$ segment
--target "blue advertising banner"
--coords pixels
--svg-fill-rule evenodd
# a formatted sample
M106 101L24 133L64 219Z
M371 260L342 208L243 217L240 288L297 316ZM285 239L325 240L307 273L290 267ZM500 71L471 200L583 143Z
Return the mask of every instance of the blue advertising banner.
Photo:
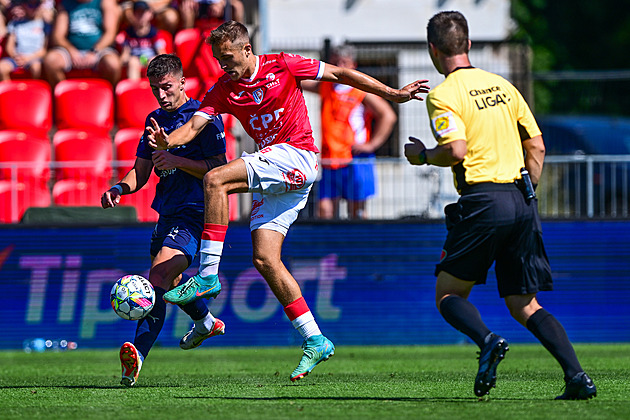
M351 224L331 223L295 224L289 233L283 249L283 260L301 286L306 300L323 332L339 345L410 344L441 344L463 342L466 338L443 321L435 306L433 273L446 232L442 223L386 222ZM134 338L135 322L123 320L115 315L109 304L109 292L114 281L125 274L141 274L148 278L150 225L62 228L7 227L0 230L0 349L20 349L25 341L35 338L60 339L77 342L80 348L115 347ZM545 241L554 274L555 291L538 294L541 304L561 321L574 342L630 342L630 221L548 221L543 224ZM220 271L223 289L216 300L209 301L211 311L226 323L226 334L211 342L216 346L299 345L302 341L263 279L252 265L250 232L247 225L232 224L227 234ZM534 337L512 319L497 293L494 272L490 272L487 285L475 287L469 299L476 304L489 327L514 342L535 342ZM177 346L180 338L191 327L191 321L179 308L169 305L166 324L158 340L160 346ZM187 273L196 274L196 260Z

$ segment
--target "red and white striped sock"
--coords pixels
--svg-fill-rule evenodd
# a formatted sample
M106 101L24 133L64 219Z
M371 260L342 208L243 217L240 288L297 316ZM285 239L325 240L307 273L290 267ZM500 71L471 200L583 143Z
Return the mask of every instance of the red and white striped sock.
M286 306L284 310L289 319L293 325L300 333L305 340L312 336L321 335L321 332L316 322L303 297L300 297Z
M214 275L218 274L218 268L222 253L223 246L228 226L215 224L205 223L200 246L200 264L199 273L204 277L214 274Z

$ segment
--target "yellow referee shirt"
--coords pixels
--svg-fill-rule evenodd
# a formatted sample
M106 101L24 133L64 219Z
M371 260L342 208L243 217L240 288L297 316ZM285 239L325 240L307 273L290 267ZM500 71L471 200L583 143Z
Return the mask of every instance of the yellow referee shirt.
M440 146L456 140L465 140L467 145L467 153L463 161L452 167L456 189L460 191L466 185L488 182L499 183L510 183L520 177L520 170L524 165L524 157L521 141L537 136L541 134L531 111L519 91L509 82L500 76L483 70L471 67L458 69L448 75L442 83L429 92L426 100L432 131Z

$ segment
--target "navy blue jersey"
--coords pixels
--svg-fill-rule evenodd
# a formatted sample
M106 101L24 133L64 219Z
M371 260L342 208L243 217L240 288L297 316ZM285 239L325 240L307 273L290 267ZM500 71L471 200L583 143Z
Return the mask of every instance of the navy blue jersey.
M179 169L175 169L164 171L154 168L155 173L160 177L156 190L156 195L151 207L161 215L172 215L184 210L196 210L203 213L204 205L203 181ZM203 160L226 152L224 127L222 120L219 116L210 123L189 143L169 150L172 154L193 160ZM151 126L150 118L154 118L167 134L182 126L190 119L200 106L200 102L194 99L190 99L176 111L170 112L165 111L160 108L150 113L145 122L145 126ZM154 150L148 144L146 129L138 146L136 154L137 157L150 160Z

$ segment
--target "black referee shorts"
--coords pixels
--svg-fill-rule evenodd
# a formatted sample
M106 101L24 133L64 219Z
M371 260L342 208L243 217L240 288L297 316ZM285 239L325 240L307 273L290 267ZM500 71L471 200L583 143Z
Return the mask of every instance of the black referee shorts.
M504 184L484 183L468 187L457 202L446 207L448 233L443 249L440 261L436 267L435 276L444 271L462 280L473 281L477 284L485 284L488 270L494 262L499 293L502 298L511 295L521 295L552 290L552 280L549 262L543 245L541 225L537 210L537 200L526 201L522 193L515 184Z

